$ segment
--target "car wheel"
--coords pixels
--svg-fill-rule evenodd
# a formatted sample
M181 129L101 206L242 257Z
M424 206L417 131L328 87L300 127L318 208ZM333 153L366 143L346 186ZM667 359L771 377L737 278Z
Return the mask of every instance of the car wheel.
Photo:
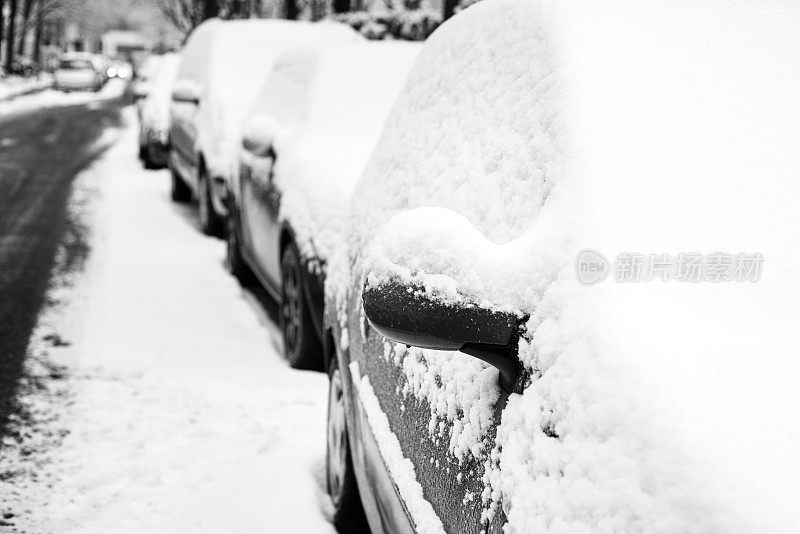
M363 510L353 466L346 421L346 411L342 375L334 356L329 369L329 390L327 424L326 468L327 490L333 506L333 524L340 533L369 532L368 524Z
M189 187L178 174L176 170L170 165L171 187L171 197L173 201L183 203L187 202L191 200L191 191Z
M235 218L234 211L230 210L227 218L226 231L226 266L229 272L244 286L249 285L253 280L253 274L245 262L241 252L241 240Z
M212 204L210 186L210 181L205 170L201 170L198 184L199 200L199 215L201 228L204 234L211 236L222 237L222 222L219 216L215 212Z
M314 330L311 314L304 295L303 272L298 248L294 242L290 242L283 251L281 261L281 271L282 283L281 288L280 321L284 344L284 355L292 367L306 369L316 369L320 367L322 349L321 344Z
M151 155L151 151L146 148L143 160L143 165L145 169L150 170L154 170L159 168L154 161Z
M145 169L151 170L157 168L153 160L152 156L152 152L149 145L145 144L140 149L140 158L142 162Z

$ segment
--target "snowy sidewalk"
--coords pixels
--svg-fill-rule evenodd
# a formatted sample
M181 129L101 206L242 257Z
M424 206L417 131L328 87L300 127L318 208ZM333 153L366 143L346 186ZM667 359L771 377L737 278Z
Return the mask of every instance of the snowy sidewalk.
M56 303L41 319L32 350L49 375L62 364L68 369L64 386L46 386L47 394L33 392L28 401L41 420L59 397L70 405L32 439L33 444L68 432L61 445L29 455L54 483L50 491L40 482L13 488L17 531L103 533L334 532L325 515L329 505L323 487L327 379L323 374L291 370L280 357L280 333L223 268L224 242L202 236L194 226L193 209L170 203L167 171L145 172L136 159L136 123L130 108L126 110L127 127L116 144L78 179L73 209L79 218L90 207L92 251L84 274L61 279L50 295ZM0 481L0 493L8 494Z

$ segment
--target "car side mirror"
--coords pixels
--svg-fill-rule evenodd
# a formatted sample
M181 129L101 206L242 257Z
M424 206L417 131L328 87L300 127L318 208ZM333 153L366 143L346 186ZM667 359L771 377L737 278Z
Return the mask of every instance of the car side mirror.
M200 102L200 87L191 82L186 81L184 82L176 82L176 83L172 91L172 101L180 103L190 103L196 105Z
M495 311L470 304L451 304L439 301L427 295L422 287L409 286L394 278L384 281L377 285L370 285L368 276L362 294L364 312L372 327L388 339L410 346L436 350L460 351L483 360L499 370L501 388L508 393L512 393L521 369L521 365L516 355L522 319L515 314Z
M143 81L133 83L131 91L134 101L139 100L147 97L150 91L150 87L149 84Z
M257 157L274 157L274 141L278 134L279 128L276 121L271 116L264 114L260 114L252 117L246 121L243 128L242 143L242 147L248 152Z

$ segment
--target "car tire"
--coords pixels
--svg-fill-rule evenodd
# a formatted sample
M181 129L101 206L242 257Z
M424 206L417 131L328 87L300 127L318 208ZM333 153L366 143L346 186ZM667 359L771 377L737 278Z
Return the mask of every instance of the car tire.
M223 225L221 219L214 210L211 198L210 183L206 169L201 169L198 182L198 190L199 216L201 229L207 236L222 237L222 229Z
M279 313L281 330L284 343L284 355L291 367L301 369L319 369L322 358L322 346L315 332L308 303L305 297L304 284L304 272L298 248L294 242L289 242L285 247L281 256L281 299Z
M143 159L143 165L145 169L150 170L154 170L159 168L152 159L150 151L146 149Z
M254 276L244 259L241 250L241 234L239 232L234 210L229 210L229 214L226 220L226 257L225 262L228 270L239 282L243 286L249 286L254 280Z
M338 367L338 361L334 355L329 368L329 391L327 421L326 460L326 483L333 509L332 523L339 533L369 533L369 526L363 509L353 465L346 420L346 410L342 374Z
M174 202L185 203L190 201L192 196L190 187L185 183L176 170L170 165L171 187L171 197Z
M139 156L142 162L144 168L150 170L155 169L156 167L151 156L151 151L149 145L142 145L140 148L140 154Z

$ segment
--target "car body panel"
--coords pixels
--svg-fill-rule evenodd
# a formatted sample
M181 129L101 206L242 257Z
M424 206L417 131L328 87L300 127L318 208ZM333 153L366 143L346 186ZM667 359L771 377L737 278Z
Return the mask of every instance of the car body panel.
M239 182L240 192L234 197L229 198L229 216L232 217L241 237L241 253L245 262L263 286L273 298L279 301L281 292L281 272L280 267L281 245L288 239L293 239L294 233L288 221L278 221L278 213L280 194L271 182L268 174L254 173L251 167L243 165L239 174ZM301 257L301 262L306 270L303 279L306 301L310 308L312 321L318 337L322 340L324 300L324 274L313 266L318 262L313 258ZM233 198L239 198L240 202L235 202Z
M332 314L326 313L327 328L332 334L328 339L334 343L327 349L332 353L329 357L338 359L339 368L342 373L345 396L346 418L352 459L362 504L373 534L412 534L416 531L413 521L400 496L399 491L381 454L379 446L359 398L356 381L353 376L349 351L333 339L341 339L341 330L332 319ZM354 368L359 369L357 361Z
M461 464L448 450L449 436L432 435L429 430L431 408L428 402L411 395L398 394L398 385L407 382L403 370L386 359L385 339L369 326L362 314L360 276L352 287L347 304L349 354L352 361L357 362L363 376L368 377L379 403L389 422L391 430L399 441L403 456L413 463L417 480L423 488L424 497L431 505L447 531L461 533L500 532L503 522L502 513L495 514L489 525L482 525L481 518L484 508L481 497L484 486L482 479L484 468L483 462L470 457ZM358 441L367 442L374 439L367 420L359 412ZM399 496L394 496L399 502L381 503L384 509L406 508ZM353 394L352 403L361 406L353 386L344 390ZM495 420L499 421L500 409L505 404L502 400L495 407ZM497 427L493 427L487 438L490 450ZM374 472L376 460L372 459L365 467L368 473ZM381 495L383 501L393 499L392 495L384 490ZM351 386L351 376L344 375L346 386Z
M195 141L197 132L195 117L197 113L197 106L191 103L181 102L173 102L170 109L170 125L169 142L170 152L169 157L171 166L193 191L197 194L197 184L199 157Z
M270 169L263 168L256 170L247 165L242 165L240 173L241 203L239 215L241 220L243 245L255 260L259 270L263 272L271 285L279 287L281 278L280 249L281 226L278 217L281 194L275 186L271 169L272 163L264 158L263 165L269 165Z

